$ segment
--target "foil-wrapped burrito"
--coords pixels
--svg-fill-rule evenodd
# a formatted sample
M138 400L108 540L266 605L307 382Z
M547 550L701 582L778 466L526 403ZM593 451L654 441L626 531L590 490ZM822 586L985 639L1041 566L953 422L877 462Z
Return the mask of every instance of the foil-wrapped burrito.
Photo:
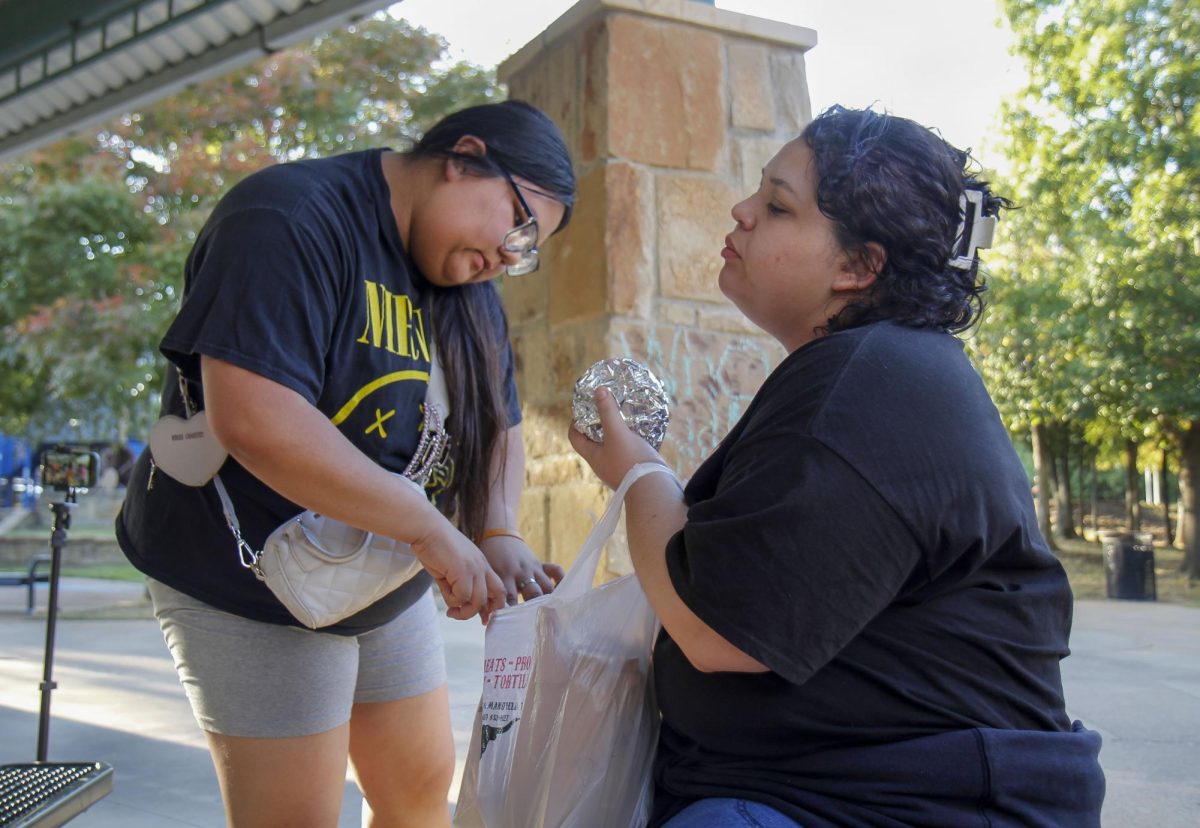
M657 450L662 445L669 419L668 397L661 382L643 365L631 359L611 358L598 361L588 368L575 384L572 407L575 428L595 442L603 443L603 431L593 395L597 387L606 386L612 394L626 423Z

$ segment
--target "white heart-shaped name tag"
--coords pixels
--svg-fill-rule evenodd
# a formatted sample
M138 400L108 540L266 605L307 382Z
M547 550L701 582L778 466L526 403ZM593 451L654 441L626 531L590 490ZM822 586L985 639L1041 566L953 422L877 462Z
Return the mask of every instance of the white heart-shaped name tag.
M156 466L175 480L186 485L197 487L205 485L220 469L228 455L210 429L205 410L186 420L172 415L163 416L152 429L149 440L149 446Z

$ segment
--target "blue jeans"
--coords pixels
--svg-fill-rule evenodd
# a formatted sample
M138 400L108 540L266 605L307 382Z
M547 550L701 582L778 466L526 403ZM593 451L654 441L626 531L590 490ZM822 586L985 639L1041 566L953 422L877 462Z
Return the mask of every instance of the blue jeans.
M726 798L707 798L693 803L666 822L662 828L802 828L799 824L769 806L749 800Z

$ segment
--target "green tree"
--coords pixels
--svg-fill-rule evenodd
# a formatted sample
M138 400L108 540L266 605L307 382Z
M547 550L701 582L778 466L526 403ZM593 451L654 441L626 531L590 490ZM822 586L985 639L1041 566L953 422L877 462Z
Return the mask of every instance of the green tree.
M1029 88L1006 112L1012 161L1026 199L1021 245L1042 245L1048 252L1048 271L1061 280L1061 301L1075 319L1069 341L1082 369L1080 390L1111 429L1139 441L1159 430L1168 435L1179 458L1186 568L1193 578L1200 577L1200 543L1196 523L1200 474L1200 238L1200 5L1172 0L1005 0L1004 7L1030 72Z
M973 339L976 358L1005 422L1012 433L1030 435L1036 484L1036 503L1041 531L1053 549L1055 536L1070 536L1072 523L1065 496L1066 475L1055 472L1067 446L1066 434L1080 430L1095 414L1094 404L1080 391L1087 383L1088 371L1082 350L1083 320L1072 310L1071 284L1079 274L1065 265L1064 240L1045 233L1039 214L1024 205L1039 202L1041 177L1030 173L1043 159L1032 155L1016 166L1016 174L997 184L998 190L1022 206L1005 214L998 246L990 258L986 317ZM1057 495L1059 518L1057 526L1050 525L1051 495Z
M197 84L151 106L29 154L0 170L0 319L0 429L37 438L65 433L65 423L77 419L88 426L79 436L104 439L144 434L157 412L163 365L156 346L179 300L184 259L210 209L228 188L251 172L277 162L381 146L404 149L440 116L458 108L499 98L500 90L490 69L448 61L446 41L404 21L381 15L277 53L225 76Z
M134 365L145 360L148 344L128 337L128 331L164 318L162 307L175 304L171 286L158 285L148 265L161 229L140 207L121 181L89 177L48 184L35 195L16 194L0 202L0 290L5 298L0 308L0 325L7 333L0 351L0 430L24 432L35 440L65 431L64 422L73 419L89 422L109 433L145 423L137 384L146 382L145 369L138 370L136 381L129 381Z

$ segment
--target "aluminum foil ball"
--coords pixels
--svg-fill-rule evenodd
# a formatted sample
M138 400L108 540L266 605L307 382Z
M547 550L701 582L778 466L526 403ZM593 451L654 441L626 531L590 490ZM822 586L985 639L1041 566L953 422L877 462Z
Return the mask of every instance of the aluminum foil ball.
M603 442L603 432L593 394L598 387L605 386L610 390L627 424L657 450L662 445L669 419L668 397L661 382L643 365L633 360L621 358L599 360L586 370L575 384L572 407L575 428L595 442Z

